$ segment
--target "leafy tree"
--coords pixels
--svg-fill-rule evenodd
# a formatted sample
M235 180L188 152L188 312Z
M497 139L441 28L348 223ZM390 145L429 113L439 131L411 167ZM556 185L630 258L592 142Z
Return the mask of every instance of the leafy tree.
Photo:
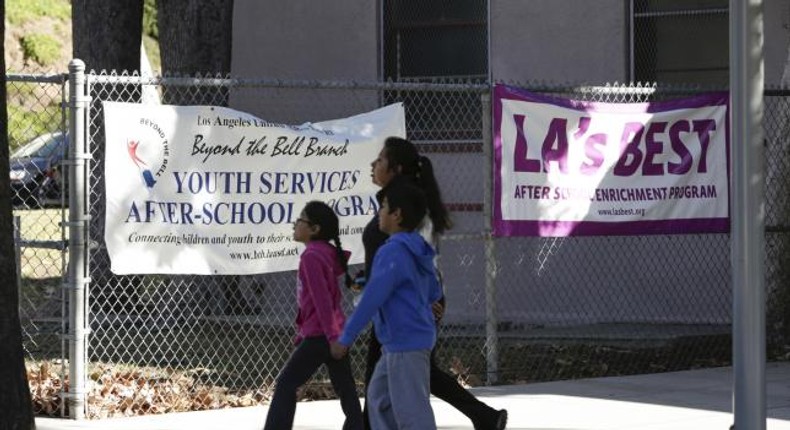
M18 309L19 301L15 254L9 176L9 159L6 100L6 79L4 71L0 76L0 99L3 103L0 109L0 172L6 172L0 175L0 428L12 430L35 429L35 422L33 416L31 395L26 376L21 328ZM0 2L0 34L5 34L5 2ZM0 59L0 70L5 71L4 54ZM5 53L4 41L0 38L0 52Z

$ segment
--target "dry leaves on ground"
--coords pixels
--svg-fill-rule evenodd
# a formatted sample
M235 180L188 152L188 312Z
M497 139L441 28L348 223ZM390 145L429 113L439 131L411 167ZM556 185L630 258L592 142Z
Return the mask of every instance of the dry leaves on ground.
M266 402L270 399L270 392L266 388L244 393L230 393L226 388L207 385L198 381L199 371L178 371L170 369L128 369L107 364L93 367L89 373L87 386L88 392L88 418L103 418L155 414L236 407L252 406ZM68 378L61 377L62 367L57 362L44 362L28 364L28 377L36 415L60 416L62 404L61 392L68 387ZM68 407L63 413L68 415Z

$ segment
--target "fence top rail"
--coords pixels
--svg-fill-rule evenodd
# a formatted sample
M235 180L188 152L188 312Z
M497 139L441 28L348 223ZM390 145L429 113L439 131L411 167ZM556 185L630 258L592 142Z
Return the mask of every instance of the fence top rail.
M211 87L249 87L272 88L312 89L411 91L457 92L490 93L493 83L455 82L406 82L370 81L295 80L270 78L235 78L202 76L192 77L144 76L133 74L119 74L93 71L87 75L90 82L96 84L160 85L182 87L202 86ZM529 82L496 82L499 83L518 86L538 92L553 93L584 93L622 95L649 95L654 93L693 94L706 91L727 90L723 88L703 88L699 86L665 85L654 83L608 83L604 85L541 82L531 81Z
M88 75L91 82L103 84L166 85L183 87L196 86L223 87L258 87L308 89L340 89L410 91L432 91L488 93L494 83L452 82L412 82L297 80L266 78L237 78L201 76L193 77L163 76L147 76L135 74L90 71ZM495 83L517 86L538 92L551 93L581 93L649 95L654 93L689 94L711 91L729 91L727 87L697 85L663 84L655 82L609 83L602 85L593 85L581 83L562 83L542 81L496 81ZM6 73L6 82L51 83L63 83L68 81L69 77L68 73ZM790 87L782 84L764 87L764 96L790 96Z
M91 83L110 84L159 85L186 87L193 86L224 87L255 87L311 89L415 91L462 92L486 93L490 92L492 84L487 83L431 82L342 81L316 80L294 80L267 78L253 79L210 77L183 77L151 76L99 73L93 71L88 74ZM728 91L727 87L706 87L686 85L669 85L657 83L608 83L604 85L540 82L499 82L498 83L523 87L535 92L554 93L590 93L620 95L649 95L654 93L675 94L692 94L709 91ZM68 73L39 74L6 73L6 82L45 83L63 83L68 81L69 77ZM769 86L764 89L764 96L790 96L790 88L783 86Z
M306 89L379 90L421 91L474 92L483 93L489 91L490 86L486 84L462 83L414 83L392 82L360 81L299 80L293 80L269 78L253 79L205 77L163 77L128 75L103 74L89 73L89 82L96 84L121 84L182 86L186 87L195 86L226 87L260 87Z
M6 82L18 82L41 83L62 83L68 80L68 73L56 74L6 74Z
M534 92L551 93L571 93L613 95L646 95L661 94L690 95L707 92L728 91L727 87L710 85L649 82L611 82L600 85L585 83L559 83L547 81L497 81L497 83L524 88Z

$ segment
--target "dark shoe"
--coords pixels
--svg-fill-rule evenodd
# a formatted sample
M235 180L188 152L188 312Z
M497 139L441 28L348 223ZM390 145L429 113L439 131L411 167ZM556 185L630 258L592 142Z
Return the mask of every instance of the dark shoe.
M504 430L506 426L508 418L508 414L507 410L504 409L500 410L493 410L493 413L487 416L487 418L481 422L474 422L474 430Z
M496 417L496 422L495 429L498 430L504 430L506 426L508 418L508 414L507 410L503 409L497 412Z

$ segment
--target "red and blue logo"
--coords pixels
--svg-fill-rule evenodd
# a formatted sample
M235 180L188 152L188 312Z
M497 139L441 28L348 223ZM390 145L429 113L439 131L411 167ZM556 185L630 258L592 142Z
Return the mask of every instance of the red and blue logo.
M134 164L138 167L146 187L153 188L156 183L156 181L152 172L147 163L141 159L137 152L140 141L127 140L127 148L128 154Z

